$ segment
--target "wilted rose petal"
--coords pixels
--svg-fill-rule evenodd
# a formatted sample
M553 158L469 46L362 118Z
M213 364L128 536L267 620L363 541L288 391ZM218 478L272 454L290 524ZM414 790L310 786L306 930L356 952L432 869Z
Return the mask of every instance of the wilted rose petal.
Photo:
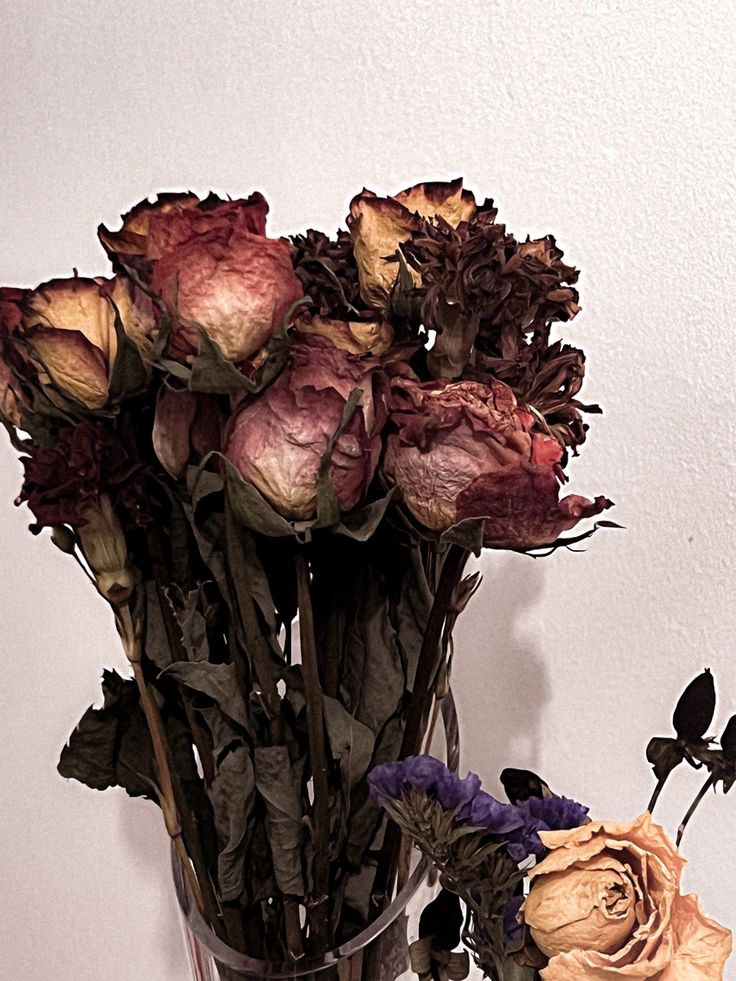
M16 427L21 427L21 406L17 391L17 383L9 365L0 358L0 415Z
M731 954L733 943L731 931L706 916L697 897L692 894L677 896L672 910L673 954L670 962L661 976L660 981L708 981L722 977L725 964Z
M395 378L392 387L391 417L398 430L388 437L384 467L387 478L399 486L406 506L423 525L438 532L470 517L485 517L484 545L496 548L530 548L551 543L580 520L612 505L602 496L593 501L574 495L558 501L562 448L552 437L533 431L534 416L518 408L512 390L502 383L494 381L488 386L472 382L449 383L445 380L420 384L409 378Z
M153 212L150 216L146 252L147 257L154 260L161 258L193 238L214 233L230 235L235 232L244 232L261 236L265 235L268 204L261 192L254 192L249 198L224 202L214 207L203 209L200 205L196 207L174 207Z
M119 275L108 280L104 279L95 280L101 285L104 292L111 300L118 313L126 335L133 340L144 359L151 354L152 340L156 330L156 320L152 300L134 282L125 276Z
M337 430L348 398L354 389L362 390L361 404L334 444L329 472L341 509L349 511L360 503L372 478L381 448L380 431L386 418L384 378L375 359L356 357L336 348L323 337L292 341L290 364L275 381L256 397L246 402L230 423L225 453L246 480L254 484L278 511L288 519L301 520L313 518L316 512L316 482L322 458L329 440Z
M159 195L154 202L145 199L134 206L129 212L122 216L122 228L117 231L111 231L101 224L98 229L98 237L116 269L122 264L136 265L136 261L148 255L148 238L151 221L155 216L181 212L186 209L195 209L200 203L199 197L191 193L165 193Z

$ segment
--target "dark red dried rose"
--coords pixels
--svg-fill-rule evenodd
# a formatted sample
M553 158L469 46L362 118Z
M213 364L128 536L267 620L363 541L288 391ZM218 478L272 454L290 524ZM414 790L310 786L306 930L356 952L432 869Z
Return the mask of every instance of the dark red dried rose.
M130 457L122 441L102 423L86 422L60 429L55 444L50 447L37 447L21 459L25 472L24 483L15 504L27 502L36 519L36 525L53 527L62 524L79 527L86 523L85 510L92 504L97 503L103 493L108 493L128 524L144 524L148 519L142 507L141 465Z

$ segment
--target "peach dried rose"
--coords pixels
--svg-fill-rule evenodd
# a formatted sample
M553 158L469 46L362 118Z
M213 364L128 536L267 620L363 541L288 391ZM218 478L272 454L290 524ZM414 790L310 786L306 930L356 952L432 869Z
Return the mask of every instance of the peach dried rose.
M723 969L732 947L731 932L705 916L695 896L679 894L680 876L684 861L661 827L653 824L648 811L631 823L593 822L570 831L539 832L549 855L528 874L533 885L521 912L536 944L551 959L540 975L546 981L614 981L623 977L642 981L715 981L723 978Z

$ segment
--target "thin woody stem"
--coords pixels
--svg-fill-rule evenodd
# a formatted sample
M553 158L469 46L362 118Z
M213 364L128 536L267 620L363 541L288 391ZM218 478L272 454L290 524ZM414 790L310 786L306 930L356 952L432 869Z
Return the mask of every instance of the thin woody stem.
M301 657L306 707L309 748L313 783L314 868L314 903L310 911L310 929L314 945L313 953L322 953L327 945L329 878L329 792L325 743L322 695L315 638L313 614L309 586L309 575L305 558L301 551L297 551L295 557L298 598Z
M698 794L692 803L681 823L678 829L676 844L678 848L682 838L686 827L695 811L703 798L710 788L715 786L715 779L713 775L710 775L701 788Z
M151 738L159 787L160 801L166 828L182 861L183 869L189 883L191 891L200 912L204 912L204 905L200 888L184 843L168 760L164 730L158 708L149 691L141 666L141 655L140 634L134 625L128 604L116 608L115 615L124 649L133 670L140 696L141 706L145 716Z

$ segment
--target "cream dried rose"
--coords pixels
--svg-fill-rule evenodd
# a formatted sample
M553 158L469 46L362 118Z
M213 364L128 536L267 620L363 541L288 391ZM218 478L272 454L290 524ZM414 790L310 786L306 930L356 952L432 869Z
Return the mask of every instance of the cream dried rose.
M389 297L399 270L396 262L387 261L418 227L417 216L428 218L441 218L453 227L472 218L476 211L476 203L472 193L462 188L462 179L449 182L422 183L407 189L394 196L382 198L365 189L352 200L347 222L351 235L358 268L361 296L372 308L383 311L387 308ZM412 270L413 279L418 283L418 274Z
M533 885L521 912L536 944L551 959L540 975L544 981L606 981L625 978L641 981L712 981L723 978L723 970L732 947L731 932L705 916L695 895L680 895L680 876L684 861L661 827L653 824L648 811L631 823L593 822L571 831L539 832L541 840L550 851L546 858L529 873Z
M41 384L53 386L89 409L101 409L108 403L110 382L118 349L116 322L118 316L123 328L144 354L150 346L148 336L153 326L153 317L149 301L130 283L121 277L92 279L73 277L52 280L26 292L21 303L22 323L18 333L29 343L31 360L38 366Z

